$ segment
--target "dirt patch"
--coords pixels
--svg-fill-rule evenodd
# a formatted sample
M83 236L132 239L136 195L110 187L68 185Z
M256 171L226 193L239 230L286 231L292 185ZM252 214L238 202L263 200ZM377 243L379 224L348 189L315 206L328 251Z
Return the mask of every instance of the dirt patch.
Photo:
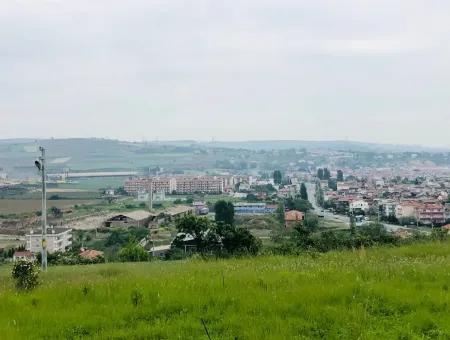
M40 211L41 209L41 199L0 199L0 214L16 214L29 212ZM93 204L97 202L94 200L48 200L47 203L47 207L51 207L54 206L58 208L67 208L71 207L75 205L88 204Z

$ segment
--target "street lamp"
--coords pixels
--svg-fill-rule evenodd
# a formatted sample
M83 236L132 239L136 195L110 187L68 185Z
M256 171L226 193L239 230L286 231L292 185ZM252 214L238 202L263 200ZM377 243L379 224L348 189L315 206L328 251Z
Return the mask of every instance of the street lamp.
M35 161L35 165L41 174L42 186L42 211L41 215L42 227L41 252L41 266L43 271L47 271L47 260L46 237L47 214L46 201L46 185L45 162L45 150L43 147L39 147L40 153L41 151L41 156Z

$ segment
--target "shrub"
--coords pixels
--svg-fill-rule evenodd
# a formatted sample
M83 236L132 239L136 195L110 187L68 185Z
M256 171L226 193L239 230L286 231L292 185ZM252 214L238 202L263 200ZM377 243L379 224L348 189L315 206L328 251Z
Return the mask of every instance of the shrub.
M145 249L141 246L138 244L130 243L124 247L119 251L118 255L119 259L123 262L133 262L148 261L149 257L149 255Z
M39 283L38 278L39 274L39 270L36 264L32 262L28 261L20 260L14 264L12 272L12 278L16 281L16 285L17 289L24 290L31 290L35 288Z

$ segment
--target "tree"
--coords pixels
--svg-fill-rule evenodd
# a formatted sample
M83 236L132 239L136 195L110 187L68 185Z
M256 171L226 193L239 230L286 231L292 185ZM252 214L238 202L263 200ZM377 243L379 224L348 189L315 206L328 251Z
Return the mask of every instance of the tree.
M289 210L298 210L303 212L307 212L308 210L312 209L312 205L311 204L308 200L304 200L300 198L293 199L291 198L287 198L285 202L285 207Z
M317 171L317 177L321 180L323 180L324 176L324 170L321 168L320 167Z
M308 197L306 185L303 183L301 183L300 191L300 195L301 199L306 200L308 200Z
M319 225L319 219L317 215L309 213L307 213L303 222L304 227L308 229L310 231L315 231L318 229Z
M14 264L12 271L12 278L16 281L16 285L17 289L24 290L31 290L35 288L39 283L38 276L39 278L39 271L36 264L32 262L24 260L20 260Z
M328 187L334 191L337 191L337 183L335 179L330 178L329 180L328 178Z
M248 195L247 193L246 200L248 202L257 202L261 201L255 194L249 193Z
M285 223L285 206L283 202L280 202L278 206L276 212L277 219L280 223L282 225L286 224Z
M215 221L218 222L223 222L224 224L233 225L234 223L234 207L233 203L225 201L226 200L220 200L215 203L214 207L215 215Z
M340 182L344 181L344 177L343 172L342 170L338 170L337 173L337 181Z
M129 242L126 246L121 249L120 250L118 254L119 259L123 262L135 262L146 261L149 259L149 255L147 251L140 245L135 243Z
M280 170L275 170L273 174L274 183L277 184L281 184L282 182L282 175Z
M62 210L54 206L53 205L50 209L51 214L56 218L59 218L63 216L63 214Z
M224 250L231 254L235 254L239 253L250 254L254 255L258 253L261 247L261 241L253 236L247 229L233 226L229 225L219 224L217 230L221 240L222 245Z
M319 182L316 185L316 201L319 206L323 206L324 202L324 195L323 191Z
M351 215L350 218L350 232L353 237L356 233L356 226L355 219L353 215Z
M181 245L182 241L186 235L190 235L193 239L193 245L195 245L198 251L203 251L207 246L207 233L211 230L212 226L211 222L208 218L204 217L198 217L194 215L187 215L180 218L176 220L176 228L180 234L174 241L174 245Z
M326 168L324 168L323 173L323 179L325 180L329 180L331 177L330 171Z

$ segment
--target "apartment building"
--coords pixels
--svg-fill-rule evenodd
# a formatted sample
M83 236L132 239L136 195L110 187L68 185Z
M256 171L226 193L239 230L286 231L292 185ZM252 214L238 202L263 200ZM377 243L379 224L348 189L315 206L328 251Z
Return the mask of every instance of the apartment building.
M406 218L412 218L416 219L418 223L427 225L444 224L446 220L445 210L444 206L438 203L426 202L410 201L406 201L398 204L396 208L396 215L397 219Z
M393 200L385 199L386 200L381 200L378 205L379 206L379 210L382 216L387 217L391 216L395 216L396 209L397 203L398 205L397 201Z
M207 193L220 193L224 192L225 183L223 177L207 176L178 176L174 177L162 177L144 178L130 179L124 182L124 190L129 194L136 195L140 192L149 192L151 188L155 192L162 192L169 194L175 191L180 194L191 194L196 192Z
M69 249L72 245L72 229L67 228L47 227L46 243L47 251L50 253L61 251L63 252ZM26 236L26 250L27 250L33 253L39 253L42 248L42 230L31 230Z
M445 211L444 206L438 203L426 203L419 207L418 212L418 219L419 223L429 225L440 224L444 224L446 220Z
M197 192L206 193L222 193L224 190L224 183L223 178L216 177L210 176L200 176L190 177L185 176L181 177L176 177L176 192L182 194L188 194Z
M140 192L149 192L151 189L155 192L163 192L168 195L177 189L176 179L172 177L155 177L153 178L139 178L126 180L124 183L124 189L128 194L136 195Z

